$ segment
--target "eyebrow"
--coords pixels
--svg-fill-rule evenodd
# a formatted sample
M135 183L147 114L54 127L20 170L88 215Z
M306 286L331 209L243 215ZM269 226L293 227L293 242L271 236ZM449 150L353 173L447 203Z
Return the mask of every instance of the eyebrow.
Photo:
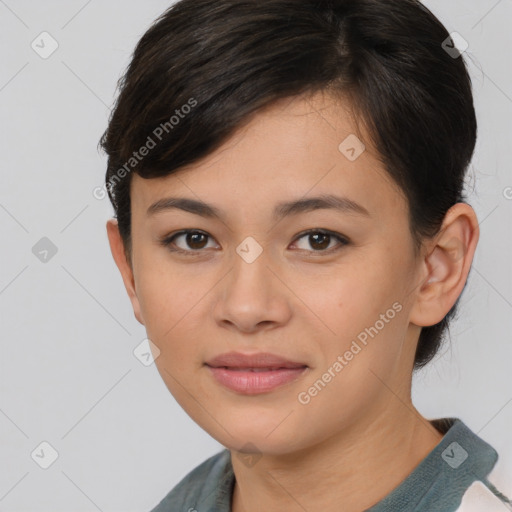
M283 218L287 216L300 214L322 209L333 209L343 213L363 215L369 217L371 216L367 209L358 203L345 197L341 197L330 194L325 194L320 196L280 203L275 206L273 216L275 220ZM169 197L158 200L147 209L147 216L174 209L179 209L208 218L216 218L220 219L224 218L223 212L214 206L198 200L188 198L176 197Z

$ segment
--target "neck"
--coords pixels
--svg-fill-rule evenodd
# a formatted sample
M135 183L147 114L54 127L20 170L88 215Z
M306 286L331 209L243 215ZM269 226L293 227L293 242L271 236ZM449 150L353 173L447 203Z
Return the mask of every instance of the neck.
M316 445L301 451L283 455L264 455L253 468L244 466L231 450L232 462L236 480L232 503L232 512L282 511L301 512L305 510L339 511L342 503L344 512L359 512L376 504L401 483L444 437L424 418L418 413L410 401L405 405L397 400L396 408L390 409L376 417L364 418L340 432Z

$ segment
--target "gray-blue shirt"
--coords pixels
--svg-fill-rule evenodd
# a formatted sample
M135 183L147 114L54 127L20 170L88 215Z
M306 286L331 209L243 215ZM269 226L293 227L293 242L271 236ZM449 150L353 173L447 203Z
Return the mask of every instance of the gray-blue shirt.
M474 433L458 418L446 418L430 421L445 436L438 444L406 478L387 496L365 512L456 512L467 489L476 481L483 482L504 506L505 511L511 502L497 490L487 479L498 458L498 454L493 448ZM183 478L151 512L230 512L235 479L229 450L224 449L202 463Z

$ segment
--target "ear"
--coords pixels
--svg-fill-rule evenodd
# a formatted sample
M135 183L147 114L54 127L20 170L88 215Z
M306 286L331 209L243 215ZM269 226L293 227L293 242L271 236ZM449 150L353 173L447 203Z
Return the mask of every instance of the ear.
M117 266L121 274L124 284L132 305L135 317L140 323L144 325L144 321L141 314L140 305L136 292L132 265L127 259L127 258L123 241L119 231L118 223L116 219L109 219L106 225L111 252Z
M416 299L410 314L410 322L418 326L431 326L440 322L450 310L463 290L470 270L479 237L479 229L477 217L473 209L467 203L456 203L446 214L439 233L426 246L422 257L421 284L416 293Z

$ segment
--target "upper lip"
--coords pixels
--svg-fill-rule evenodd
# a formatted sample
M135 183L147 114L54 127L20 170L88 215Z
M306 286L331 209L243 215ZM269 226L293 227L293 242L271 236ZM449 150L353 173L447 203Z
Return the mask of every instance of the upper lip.
M231 352L222 354L211 359L206 362L207 366L215 367L255 368L299 368L307 366L303 363L292 361L276 355L275 354L263 352L251 354L245 354L237 352Z

